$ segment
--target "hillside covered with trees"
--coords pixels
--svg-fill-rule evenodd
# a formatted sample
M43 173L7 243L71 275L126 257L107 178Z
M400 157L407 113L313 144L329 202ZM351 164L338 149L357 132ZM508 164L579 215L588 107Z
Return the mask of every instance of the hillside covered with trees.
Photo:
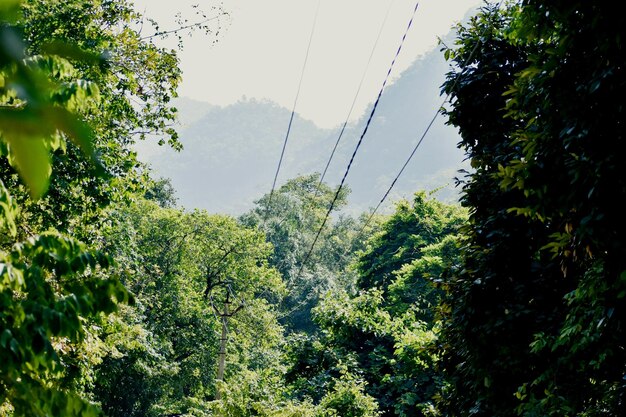
M156 37L182 36L185 32L162 33L153 21L154 35L142 34L144 18L125 0L2 0L0 12L0 416L115 416L340 417L409 416L484 417L543 416L614 417L626 411L626 224L618 204L626 189L620 158L624 149L625 55L622 37L625 16L594 2L521 0L486 6L466 24L457 26L456 42L443 47L442 54L451 64L441 91L449 99L443 111L447 122L457 128L471 168L459 174L460 204L447 204L418 189L411 199L396 201L392 214L345 213L351 190L322 183L318 172L296 176L267 193L239 217L179 207L172 182L154 175L136 156L136 141L157 140L171 152L184 152L175 129L176 110L172 103L181 77L176 51L157 46Z

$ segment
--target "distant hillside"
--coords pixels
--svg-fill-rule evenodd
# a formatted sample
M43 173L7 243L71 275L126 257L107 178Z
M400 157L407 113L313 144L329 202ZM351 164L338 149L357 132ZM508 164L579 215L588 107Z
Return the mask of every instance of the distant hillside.
M348 177L352 191L352 204L365 208L377 204L419 140L443 99L440 95L440 89L449 67L438 50L433 50L416 61L387 89L382 97L374 119L366 136L355 164ZM435 195L442 200L451 201L459 198L452 179L463 165L464 153L455 146L459 140L458 133L454 128L445 125L445 117L439 116L394 188L390 201L402 196L409 197L418 189L431 190L446 186ZM329 179L337 181L341 178L350 153L363 130L369 110L355 128L351 129L342 148L342 158L338 158Z
M143 146L139 152L149 156L144 158L153 168L157 175L171 178L181 204L188 208L205 208L212 212L241 213L251 207L254 200L270 189L291 112L269 101L246 100L229 106L208 108L201 117L180 128L179 133L185 150L179 153L151 146ZM315 159L310 158L310 148L324 143L330 133L297 116L294 119L290 142L280 177L285 178L312 171L315 165ZM177 105L184 121L189 102L184 100Z
M144 145L139 148L140 158L151 164L157 175L171 178L181 204L188 208L205 208L212 212L241 213L250 208L255 200L270 189L291 112L269 101L243 100L229 106L221 107L181 98L177 104L181 120L180 137L185 149L180 153ZM387 88L348 178L348 184L352 190L349 211L360 211L376 205L416 143L442 100L438 92L448 68L439 51L432 51L418 60ZM447 201L456 199L457 191L453 189L453 178L462 164L463 154L456 147L458 136L454 129L445 126L441 116L433 126L418 152L398 183L390 200L403 196L408 197L419 188L429 190L448 185L436 195ZM280 176L282 180L298 175L322 170L338 134L338 129L322 129L296 115ZM369 110L359 122L347 129L327 177L327 182L338 184L363 128Z

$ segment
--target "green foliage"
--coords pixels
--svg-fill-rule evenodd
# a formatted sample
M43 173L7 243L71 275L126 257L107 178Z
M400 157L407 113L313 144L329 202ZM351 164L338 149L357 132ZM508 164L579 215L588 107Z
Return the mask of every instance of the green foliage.
M241 372L236 375L222 387L223 399L219 401L214 401L209 404L210 415L216 415L232 417L263 416L290 416L307 415L307 408L294 403L284 404L281 400L283 388L279 376L269 365L266 369L250 370Z
M149 184L146 187L147 189L144 195L145 199L155 201L161 208L174 208L177 204L177 199L175 195L175 191L169 179L161 178L157 180L148 180Z
M449 314L442 342L451 383L446 402L449 416L563 416L592 416L619 415L624 408L624 310L625 232L626 224L615 200L626 192L620 159L624 149L624 79L622 32L624 17L599 4L579 1L544 2L529 0L510 4L503 12L488 8L459 31L458 46L452 55L458 68L450 73L444 88L452 96L449 120L461 130L462 142L474 168L464 185L463 203L470 209L470 224L465 231L464 262L447 286Z
M118 301L127 301L128 293L116 278L100 276L101 269L109 267L113 260L99 252L87 250L81 243L54 232L48 232L14 245L6 252L0 250L0 372L2 383L0 391L0 404L9 404L15 415L95 415L97 409L63 387L64 364L74 345L81 342L85 335L84 320L102 313L113 312ZM10 204L6 190L0 181L4 226L3 231L15 236L15 226L12 222L15 207Z
M319 417L375 417L379 415L377 411L378 407L374 398L364 393L364 384L356 381L346 376L337 382L334 386L333 390L327 393L322 399L320 403L321 410L318 414Z
M5 160L1 161L0 178L19 204L24 215L24 226L35 232L49 229L72 230L73 236L89 243L96 242L106 219L102 209L117 202L125 202L144 185L132 143L151 135L161 138L175 148L181 148L172 126L176 112L169 102L175 95L180 76L175 51L159 48L149 39L144 39L136 29L141 18L125 0L91 2L80 0L61 2L49 0L33 0L23 3L15 22L15 28L27 41L23 48L28 59L21 61L33 72L47 76L45 83L38 81L36 91L20 101L20 95L29 90L12 88L4 89L7 107L1 110L10 117L28 114L31 104L38 113L29 119L19 116L22 126L15 126L22 133L32 131L21 127L30 120L36 120L36 131L46 130L52 133L45 142L48 163L42 164L44 153L39 151L36 166L41 172L38 178L46 171L45 183L50 183L49 192L36 202L30 200L18 180L14 169ZM59 119L64 111L71 112L73 119ZM93 157L85 158L85 153L89 156L98 155L98 166L92 163ZM32 148L36 141L22 141ZM53 131L53 122L58 124Z
M250 415L248 411L269 401L268 392L280 392L277 376L281 359L278 345L282 335L271 300L280 300L284 288L279 275L268 264L271 247L260 232L240 226L234 219L198 211L189 213L175 209L165 209L150 201L139 200L136 204L116 214L116 222L106 234L111 251L123 267L125 283L136 296L136 307L111 321L104 330L108 335L105 341L111 349L98 367L94 393L108 415L115 416L182 414L202 415L213 410L221 410L228 415ZM222 297L228 292L233 297L234 307L242 308L227 321L229 326L225 381L219 384L223 399L215 402L217 363L221 322L214 311L213 302L221 310Z
M179 147L171 125L176 111L168 103L173 96L180 77L175 52L158 48L132 28L140 18L124 0L102 2L33 0L27 2L3 1L0 7L0 185L0 335L0 413L16 415L94 415L100 412L87 398L95 383L93 367L112 356L121 355L118 346L147 354L141 357L149 364L158 364L160 351L151 351L150 343L140 347L133 337L150 341L151 336L140 326L133 308L124 309L129 315L128 324L117 316L107 317L102 314L114 311L119 301L128 301L128 294L111 269L113 259L94 249L103 245L103 231L111 220L107 209L111 204L125 201L144 184L135 155L130 148L136 137L142 138L149 134L166 134L172 147ZM116 332L117 340L107 344L100 339L103 330ZM128 268L117 266L116 270L127 278ZM159 196L166 204L167 195L163 189ZM79 243L77 239L89 242L89 246Z
M97 415L99 410L83 398L66 379L89 335L87 320L97 318L100 314L114 312L118 301L128 301L128 293L115 276L102 274L112 263L112 259L53 229L43 233L33 223L26 230L27 239L22 242L27 217L20 202L27 200L7 169L1 172L7 183L0 179L0 231L3 237L0 243L0 386L0 406L14 415ZM0 156L18 171L34 199L41 197L48 187L51 170L51 152L66 150L66 138L94 161L92 130L77 114L95 108L93 100L98 98L98 89L94 83L82 80L79 72L70 61L75 60L86 68L99 64L98 58L81 51L70 43L62 46L48 40L34 56L24 43L19 28L22 17L19 2L4 2L0 11ZM11 189L20 195L17 200L12 195Z
M434 312L442 294L436 287L443 278L445 271L458 262L457 231L464 218L464 210L427 199L423 193L417 193L413 203L400 201L395 212L381 225L380 230L370 238L358 261L360 291L353 295L340 291L328 292L314 310L314 318L322 333L316 338L292 338L290 356L293 362L286 375L287 380L298 399L309 398L324 408L322 393L335 390L353 392L354 387L348 389L341 384L347 374L364 383L358 385L363 393L375 400L381 415L390 416L434 415L433 398L444 383L437 369L438 358L434 351L440 325L436 322ZM339 398L352 398L347 394L341 394Z
M393 274L400 270L403 266L422 257L423 250L430 245L438 242L443 238L455 232L465 219L463 212L459 207L444 204L428 198L424 192L416 193L412 204L407 201L401 201L397 204L395 213L382 227L380 231L368 243L368 247L357 263L359 273L358 288L367 289L376 287L386 288L393 279Z
M275 248L269 262L283 275L289 292L285 298L282 308L284 317L283 322L290 331L312 331L314 327L310 311L317 303L321 295L330 289L352 287L355 276L348 269L355 251L360 248L363 236L358 236L359 225L361 221L344 216L329 221L319 238L315 249L304 266L305 259L327 212L331 200L336 192L325 184L319 184L319 173L290 180L274 192L272 196L266 195L257 202L256 208L241 217L240 221L246 225L264 230L268 240ZM349 191L344 188L335 205L338 209L346 204Z
M33 198L39 198L47 190L51 172L51 152L66 148L65 139L69 138L89 156L94 157L90 128L74 112L93 107L99 96L98 86L93 83L78 78L79 74L69 60L70 56L77 52L67 44L63 49L47 43L42 55L29 55L17 26L20 1L5 3L0 15L0 138L2 142L0 156L8 157L10 164L16 168L27 185ZM80 57L85 65L96 63L97 59L84 53Z

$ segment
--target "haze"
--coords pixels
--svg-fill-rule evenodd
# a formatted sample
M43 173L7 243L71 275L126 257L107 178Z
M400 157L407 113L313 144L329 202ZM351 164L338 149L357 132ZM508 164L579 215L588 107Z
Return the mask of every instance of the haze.
M292 108L318 0L239 0L220 3L228 16L212 22L219 33L216 38L198 33L185 40L184 50L180 53L183 82L180 92L181 96L219 105L230 105L243 97L271 100L287 108ZM379 29L389 5L394 2L351 119L356 120L376 96L415 5L414 0L321 0L318 20L296 110L302 117L314 121L319 127L332 127L344 121L366 64ZM481 2L474 0L432 0L421 2L414 22L392 76L396 77L418 57L436 45L438 36L442 36L471 9L477 7ZM191 21L197 20L192 7L195 3L210 15L212 7L220 5L216 2L145 0L136 0L136 8L160 22L162 30L176 27L173 16L179 11Z

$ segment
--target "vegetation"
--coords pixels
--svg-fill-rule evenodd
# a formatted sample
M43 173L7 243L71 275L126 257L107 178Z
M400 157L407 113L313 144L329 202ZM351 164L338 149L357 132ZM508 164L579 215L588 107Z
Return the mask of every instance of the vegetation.
M471 209L468 227L464 230L463 265L448 284L450 297L445 335L446 367L452 380L448 398L449 415L508 415L579 416L619 415L624 406L624 311L625 279L623 219L613 201L626 190L619 162L624 143L623 108L624 87L621 33L624 17L610 12L607 8L586 2L552 2L526 1L511 5L503 14L489 7L459 34L459 48L452 53L459 69L451 73L444 89L453 95L449 121L461 128L462 146L467 152L475 169L464 184L463 203Z
M454 63L442 90L452 98L445 115L459 129L472 169L462 179L462 205L443 204L422 191L396 205L393 213L373 218L335 214L317 236L335 191L315 174L296 177L257 201L254 208L238 218L179 208L170 181L156 178L137 161L132 145L151 136L179 151L172 102L180 79L176 51L161 49L135 29L141 18L125 0L95 1L5 0L0 7L0 416L263 416L272 417L477 416L617 416L626 408L625 362L626 227L616 201L626 190L619 160L624 146L624 16L590 2L527 0L486 7L459 30L456 45L443 53ZM348 190L339 195L337 207L347 204Z
M463 210L427 199L425 193L418 193L412 203L398 202L395 213L386 219L360 256L357 265L358 278L355 292L350 294L344 288L329 292L314 310L314 319L321 329L317 336L294 338L291 349L295 358L287 376L299 397L317 400L325 393L349 382L375 400L381 415L392 416L428 415L434 411L433 398L443 382L436 368L438 361L434 349L441 325L433 313L442 293L434 285L446 269L458 262L457 237L458 228L465 218Z

